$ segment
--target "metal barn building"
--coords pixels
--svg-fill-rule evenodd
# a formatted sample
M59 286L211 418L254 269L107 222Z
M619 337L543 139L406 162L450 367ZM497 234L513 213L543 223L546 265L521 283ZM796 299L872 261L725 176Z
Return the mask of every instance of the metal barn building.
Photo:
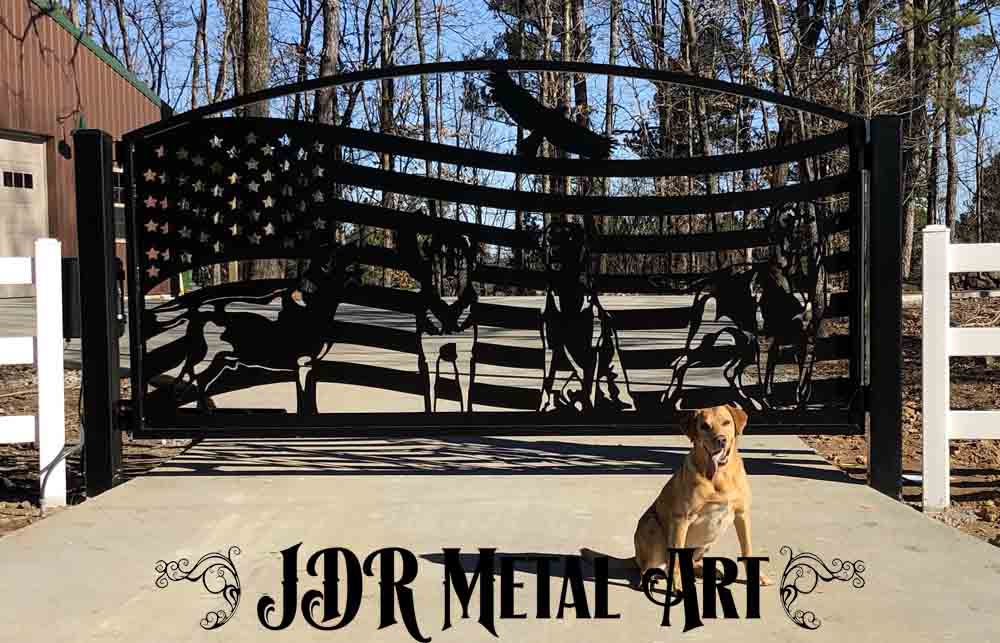
M152 90L102 47L75 26L54 0L1 0L0 5L0 256L26 256L32 253L34 238L50 236L61 240L64 257L76 255L77 239L72 133L76 128L100 128L115 136L169 115L169 109ZM0 286L0 297L21 296L30 293L30 287Z

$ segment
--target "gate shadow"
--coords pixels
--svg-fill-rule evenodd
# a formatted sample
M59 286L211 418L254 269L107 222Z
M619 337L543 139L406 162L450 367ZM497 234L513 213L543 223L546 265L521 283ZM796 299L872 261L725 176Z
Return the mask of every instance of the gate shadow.
M538 439L491 437L443 437L439 438L391 439L319 438L225 440L209 438L192 445L188 450L146 474L150 476L349 475L671 475L689 451L688 447L586 442L574 438ZM844 473L830 466L810 449L741 448L741 452L749 475L775 475L856 484Z

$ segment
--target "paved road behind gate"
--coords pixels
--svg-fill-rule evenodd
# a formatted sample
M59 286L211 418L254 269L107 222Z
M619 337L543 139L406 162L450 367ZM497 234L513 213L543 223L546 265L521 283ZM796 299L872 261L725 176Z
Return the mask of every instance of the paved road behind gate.
M258 622L257 603L265 593L280 599L280 551L302 541L300 593L321 585L305 571L305 556L323 547L346 546L362 558L379 547L404 547L419 557L418 575L412 584L419 630L434 641L496 641L478 622L478 597L469 617L444 632L442 547L495 547L507 553L575 555L582 546L616 556L631 556L633 524L661 487L686 448L682 438L555 438L519 439L498 437L481 439L237 441L205 441L156 471L0 540L0 640L26 643L60 641L413 641L401 624L378 630L378 585L367 577L359 614L345 630L323 633L308 626L300 615L284 633L265 631ZM792 437L755 437L750 434L741 443L754 486L753 534L758 554L771 557L764 570L779 581L787 559L779 548L812 552L830 564L834 558L865 561L863 589L841 582L821 583L813 594L799 596L793 608L814 611L822 626L809 632L791 623L782 610L777 587L763 588L760 620L712 621L685 634L679 610L671 627L661 627L662 610L628 587L610 586L609 610L622 616L617 620L535 619L537 575L524 564L516 567L515 609L529 618L496 622L497 635L505 641L878 641L989 641L1000 633L1000 551L848 480ZM232 621L210 633L198 627L205 612L226 606L199 583L182 581L157 589L155 563L225 551L234 544L243 550L234 560L243 593ZM714 554L738 556L735 535L730 532ZM552 610L558 605L563 579L557 575L550 581ZM738 612L745 615L745 586L734 590ZM595 584L585 581L590 611L594 612Z

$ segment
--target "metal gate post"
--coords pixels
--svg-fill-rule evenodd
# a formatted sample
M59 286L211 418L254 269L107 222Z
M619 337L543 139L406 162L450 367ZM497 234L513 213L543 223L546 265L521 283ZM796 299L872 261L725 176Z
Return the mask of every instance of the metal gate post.
M83 465L88 498L111 489L119 480L121 461L121 430L118 420L120 372L118 336L116 264L113 211L113 149L111 135L99 130L87 129L74 131L75 182L79 256L82 335L81 334L84 438Z
M903 219L901 145L901 118L894 116L881 116L870 120L867 167L870 171L870 295L871 363L869 423L868 435L869 485L894 499L901 499L902 466L902 376L901 311L902 283L901 258Z

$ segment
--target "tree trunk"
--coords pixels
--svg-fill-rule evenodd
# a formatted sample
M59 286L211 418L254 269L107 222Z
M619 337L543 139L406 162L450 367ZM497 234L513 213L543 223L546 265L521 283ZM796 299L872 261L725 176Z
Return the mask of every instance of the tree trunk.
M951 229L955 225L957 210L957 196L958 170L956 152L956 141L958 132L956 83L958 74L958 45L957 0L945 0L948 26L947 62L948 66L947 81L945 89L945 136L947 175L945 202L945 225Z
M243 0L243 95L267 88L270 80L271 46L269 28L268 0ZM261 101L245 108L245 115L250 116L269 117L269 101Z
M620 0L610 0L609 33L608 64L613 66L617 64L617 56L619 44L619 31L618 26L620 10ZM614 135L615 111L615 89L614 76L608 75L606 81L606 92L604 122L604 135L610 138ZM609 196L611 191L611 177L602 177L601 182L603 196ZM598 232L602 234L606 234L606 221L604 216L598 216L596 220ZM607 254L601 253L599 269L603 273L607 272Z
M201 81L201 65L203 53L201 48L205 39L205 35L207 16L207 0L201 0L200 14L195 15L193 9L191 9L194 20L196 29L193 43L194 48L192 57L191 68L190 106L193 110L199 104L199 88Z
M271 45L269 27L268 0L243 0L242 22L243 76L243 93L248 94L267 88L270 80ZM273 260L256 260L244 263L242 279L247 279L284 277L285 270L282 262ZM244 108L245 116L269 117L269 105L267 101L260 101Z
M936 60L936 76L934 96L934 112L930 124L930 156L927 177L927 224L936 224L940 222L938 210L941 140L941 129L944 111L942 90L945 71L944 66L945 56L939 50L939 45L935 44L928 48Z
M339 58L340 30L340 0L322 0L323 44L321 52L319 72L321 77L336 75ZM318 91L317 102L317 121L326 124L336 124L337 110L337 89L333 87L324 87Z
M131 71L135 70L133 62L129 37L129 31L126 19L124 0L113 0L114 4L116 18L121 36L125 67Z

